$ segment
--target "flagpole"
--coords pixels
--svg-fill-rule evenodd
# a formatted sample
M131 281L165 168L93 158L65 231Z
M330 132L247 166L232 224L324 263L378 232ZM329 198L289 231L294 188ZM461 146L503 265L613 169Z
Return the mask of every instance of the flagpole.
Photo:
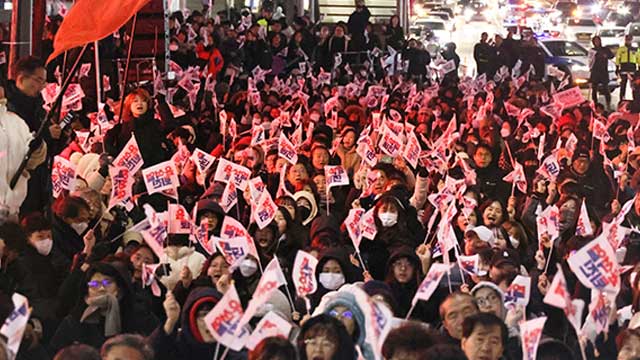
M96 97L97 113L101 112L100 111L100 104L102 100L102 89L101 72L99 52L99 43L98 40L94 41L94 55L96 78ZM105 148L104 141L102 141L102 152L105 153ZM102 127L98 121L98 126L102 136Z
M229 351L229 350L228 346L223 353L220 359L220 360L224 360L226 357Z
M408 312L407 313L405 317L405 320L408 320L410 317L416 306L418 301L415 301L412 305Z
M220 342L218 342L217 341L216 346L213 359L216 360L217 360L219 353L220 346Z
M547 261L545 265L544 274L547 274L547 272L551 258L554 246L552 241L551 243L550 252L547 258Z
M138 15L137 11L133 18L132 28L131 32L126 64L125 65L124 81L122 85L122 90L120 102L120 106L118 120L120 123L123 112L124 102L126 90L126 87L128 80L129 69L131 60L132 50L137 22L137 15Z

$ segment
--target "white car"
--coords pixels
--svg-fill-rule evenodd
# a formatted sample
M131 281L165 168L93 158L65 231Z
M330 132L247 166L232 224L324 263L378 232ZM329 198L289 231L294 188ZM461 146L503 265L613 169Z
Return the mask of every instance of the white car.
M624 42L624 38L625 28L618 26L603 26L597 30L596 34L601 37L602 46L616 48L620 46Z
M410 27L411 34L415 37L419 37L428 32L431 32L435 38L434 40L439 44L443 45L451 41L451 32L448 28L447 23L441 19L436 17L427 17L425 18L420 18L415 20Z
M564 29L565 36L568 40L572 40L584 44L590 43L593 36L597 30L597 26L594 20L590 16L585 18L574 18L568 19L565 25L565 31Z
M451 31L455 31L455 19L450 16L447 12L441 11L432 11L430 12L429 13L429 17L438 18L442 19L445 23L446 27Z

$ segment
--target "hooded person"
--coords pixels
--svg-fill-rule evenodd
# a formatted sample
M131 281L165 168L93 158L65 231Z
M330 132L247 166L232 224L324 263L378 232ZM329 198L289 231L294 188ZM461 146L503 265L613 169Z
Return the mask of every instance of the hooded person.
M373 241L362 241L360 245L360 251L367 268L374 279L383 280L385 276L385 266L390 255L394 251L401 246L416 247L416 235L410 232L407 225L407 215L405 205L396 197L385 193L376 203L374 210L374 214L377 233Z
M346 283L352 283L361 279L357 270L348 259L348 250L341 248L329 248L323 253L318 262L315 275L317 280L318 287L315 293L309 295L311 308L308 310L311 311L317 306L324 295L332 291L337 290Z
M137 302L130 283L131 274L118 262L98 262L91 265L85 276L86 282L81 284L81 299L69 314L62 321L49 343L49 350L52 355L59 350L76 342L87 344L99 349L107 339L112 336L125 333L150 334L158 323L157 318L147 309Z
M362 159L361 158L356 151L357 147L358 133L354 127L349 126L345 126L341 134L341 139L335 153L339 156L342 165L351 178L358 170Z
M253 239L260 258L260 263L265 266L275 257L279 242L278 227L276 222L272 221L268 225L261 229L260 229L256 223L252 223L247 230ZM283 265L280 259L281 266Z
M341 322L330 316L325 314L320 314L311 318L305 322L300 331L297 341L299 360L352 360L356 359L356 353L354 344L345 327Z
M313 248L324 249L341 246L340 237L340 226L337 220L332 216L328 216L324 214L321 214L311 223L311 227L309 233L310 241Z
M217 201L212 198L203 196L197 203L196 223L199 225L206 220L208 227L208 236L212 235L219 236L222 225L225 215L225 213Z
M504 292L494 283L487 281L479 281L471 290L471 294L478 305L480 312L491 313L504 320L506 313L506 309L504 305Z
M375 359L374 349L367 339L365 319L365 315L356 300L354 294L347 289L342 290L326 295L322 302L315 311L314 315L321 313L328 315L339 320L344 325L355 344L359 347L363 357L367 360Z
M421 265L419 259L412 248L406 247L400 247L393 252L389 258L386 268L386 277L385 282L389 287L392 294L397 303L397 309L396 316L404 318L411 307L412 300L420 284L421 278L420 279Z
M188 359L212 359L216 351L216 341L207 328L204 318L219 302L223 295L213 288L209 287L197 287L190 292L183 306L176 305L171 311L177 310L180 314L177 320L181 323L179 328L176 323L171 324L169 320L162 326L157 327L149 339L156 354L156 359L161 360ZM230 350L227 359L236 359L243 358L240 353ZM221 345L218 353L222 354L226 349ZM174 298L169 298L165 302L165 310L167 310L167 304ZM167 312L168 320L174 317Z
M293 196L297 206L296 213L297 220L299 220L305 227L311 223L318 213L318 209L316 199L312 192L306 191L297 191Z

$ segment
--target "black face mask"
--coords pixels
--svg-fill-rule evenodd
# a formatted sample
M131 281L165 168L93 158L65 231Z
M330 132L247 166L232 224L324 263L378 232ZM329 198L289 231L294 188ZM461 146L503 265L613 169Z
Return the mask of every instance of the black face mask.
M297 206L296 212L296 216L298 217L301 222L307 219L311 214L311 209L303 206Z

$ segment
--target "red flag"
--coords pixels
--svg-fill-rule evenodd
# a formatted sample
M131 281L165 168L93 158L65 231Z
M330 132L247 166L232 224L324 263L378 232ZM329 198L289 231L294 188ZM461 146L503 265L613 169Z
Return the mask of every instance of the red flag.
M64 19L54 39L54 51L48 58L47 63L52 60L65 51L98 40L100 40L112 34L125 24L130 18L149 2L149 0L130 0L108 1L78 0L68 13Z

